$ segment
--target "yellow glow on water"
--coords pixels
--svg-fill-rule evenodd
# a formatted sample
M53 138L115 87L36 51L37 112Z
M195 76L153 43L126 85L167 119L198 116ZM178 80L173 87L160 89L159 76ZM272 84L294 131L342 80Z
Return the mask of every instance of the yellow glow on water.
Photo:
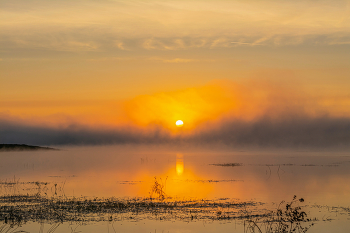
M177 154L176 157L176 171L177 175L182 175L184 171L184 166L183 155L181 154Z

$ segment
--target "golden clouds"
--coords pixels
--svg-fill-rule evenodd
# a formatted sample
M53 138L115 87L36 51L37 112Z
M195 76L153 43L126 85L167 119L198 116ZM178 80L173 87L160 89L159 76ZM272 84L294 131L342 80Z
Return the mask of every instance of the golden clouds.
M62 103L55 106L49 101L43 106L37 103L36 108L28 102L25 107L18 103L17 108L9 103L0 105L0 131L4 140L15 144L14 140L25 141L31 144L98 144L121 143L153 143L157 144L170 143L175 145L183 143L190 143L208 145L219 143L238 146L250 145L269 146L293 146L297 145L312 146L335 146L348 145L350 135L349 130L350 105L349 97L314 96L296 85L288 86L271 81L251 80L246 82L236 83L229 81L216 81L204 86L195 87L168 92L159 92L147 95L140 95L119 104L107 101L94 104L87 102L87 106L69 106L70 103ZM176 127L175 122L180 119L185 123L182 127ZM335 105L333 101L340 101L339 105ZM179 173L183 167L178 165ZM12 114L3 114L4 110Z
M131 2L123 1L29 1L20 0L3 2L0 17L0 27L3 37L3 42L8 46L19 48L43 48L51 50L74 51L81 51L104 50L113 48L126 49L157 49L174 50L196 48L231 47L240 46L301 44L308 42L315 44L349 44L350 28L350 7L349 2L344 0L330 1L245 1L154 1L135 1Z
M163 126L168 129L174 129L174 122L181 118L186 124L185 129L193 129L200 124L209 121L215 121L229 116L237 118L250 119L265 114L268 109L272 110L271 106L276 105L277 100L272 99L270 95L277 94L272 92L271 88L256 89L256 87L244 85L227 81L217 81L205 86L169 92L156 93L152 95L144 95L136 97L132 100L126 101L124 107L127 118L131 120L138 125L145 126L158 124ZM291 95L289 98L293 98Z
M247 81L238 83L226 80L216 81L205 86L199 87L189 88L177 91L156 93L152 95L141 95L124 102L124 108L126 119L130 120L135 124L141 127L156 125L160 125L177 133L174 123L179 119L186 123L183 130L191 130L209 122L218 122L222 120L233 119L239 119L245 121L251 121L265 117L273 119L277 119L281 117L296 117L300 116L309 117L318 117L326 115L330 116L339 117L350 116L347 110L349 99L343 101L342 108L343 114L341 114L340 105L329 104L325 99L332 101L326 97L321 98L308 93L299 86L290 82L289 86L285 86L283 82L264 81L251 79Z
M301 88L298 84L289 82L287 86L282 82L251 79L243 82L234 82L227 80L219 80L213 81L203 86L181 89L175 91L161 92L145 95L139 95L123 101L100 100L96 101L53 101L1 102L0 112L6 112L15 117L20 117L25 121L40 123L45 122L50 125L63 125L75 123L93 126L102 125L109 127L132 126L142 129L147 129L157 126L176 133L183 132L189 132L198 127L206 124L229 119L234 119L246 121L251 121L265 117L276 119L287 116L298 116L319 117L325 115L337 117L349 117L349 98L339 95L330 97L309 93ZM184 122L183 127L178 128L174 123L180 119Z
M124 108L127 118L131 120L138 125L145 126L152 124L158 124L170 129L174 128L174 122L180 119L187 123L185 129L192 129L200 123L212 119L214 119L229 111L235 104L231 94L229 95L225 89L220 85L214 84L196 88L190 88L178 91L157 93L152 95L144 95L136 97L133 99L125 102Z

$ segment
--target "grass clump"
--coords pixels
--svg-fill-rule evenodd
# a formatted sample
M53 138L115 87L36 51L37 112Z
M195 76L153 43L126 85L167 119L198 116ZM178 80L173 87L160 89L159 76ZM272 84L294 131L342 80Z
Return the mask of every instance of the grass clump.
M248 214L245 216L247 220L244 229L244 233L292 233L290 232L304 233L308 231L310 227L314 225L314 223L310 223L311 219L307 218L307 214L299 204L300 203L304 202L304 198L297 199L295 194L291 202L282 201L279 205L276 211L272 211L266 214L259 218L254 218L254 216Z
M151 188L150 195L151 200L155 194L156 198L162 201L167 197L166 193L165 192L166 182L168 177L167 176L164 182L163 182L161 178L159 179L156 178L158 177L154 177L154 182Z

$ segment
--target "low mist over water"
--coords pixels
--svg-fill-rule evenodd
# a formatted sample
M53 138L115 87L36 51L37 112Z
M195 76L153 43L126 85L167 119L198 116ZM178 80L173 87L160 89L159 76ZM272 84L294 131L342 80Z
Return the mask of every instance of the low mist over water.
M253 0L131 0L0 0L0 233L76 233L81 232L132 233L292 233L344 233L350 230L350 94L350 0L313 0L293 1Z
M198 222L220 226L223 232L243 232L243 210L253 214L265 214L267 209L275 210L281 201L292 201L294 195L305 200L302 205L308 216L313 218L313 225L308 232L343 232L350 224L346 218L348 213L350 186L350 156L349 152L281 151L274 150L256 151L252 150L240 151L190 148L178 150L174 147L126 146L98 146L94 147L62 147L56 151L43 151L1 152L1 195L3 199L2 209L11 199L20 207L30 197L37 198L38 203L46 203L46 199L73 200L100 206L102 212L98 225L108 225L108 216L112 216L114 226L128 224L128 232L137 231L139 224L149 229L181 229L182 223L174 224L173 220L189 222L190 226L195 227ZM96 217L85 215L77 210L87 222L80 228L91 232L95 225L88 224L97 221ZM147 211L140 206L148 202L152 203L165 202L168 207L148 207ZM117 211L120 206L133 202L133 208L139 208L137 213L125 206L122 212ZM51 212L55 203L43 205ZM29 221L35 222L40 220L28 214ZM36 225L25 224L18 229L26 229ZM60 233L65 228L64 224L56 229ZM202 233L203 227L192 231ZM49 221L49 215L43 215L45 221ZM106 203L117 203L109 208ZM60 219L52 218L52 224ZM129 221L135 221L135 225L131 226ZM2 216L6 216L6 212L3 208ZM68 215L61 220L68 221ZM323 222L326 215L327 224ZM168 219L164 223L160 219ZM169 212L173 208L173 215ZM221 225L224 220L225 226Z

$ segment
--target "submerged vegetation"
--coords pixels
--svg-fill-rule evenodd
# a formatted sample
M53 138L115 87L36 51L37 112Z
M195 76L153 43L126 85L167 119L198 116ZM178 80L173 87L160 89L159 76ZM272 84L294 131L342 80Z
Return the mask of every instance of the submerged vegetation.
M209 165L217 166L232 167L238 166L242 166L244 164L240 163L223 163L221 164L211 164Z
M164 180L155 178L150 190L150 197L140 198L106 198L66 197L63 190L64 184L60 185L41 182L32 182L24 183L17 180L0 182L1 191L0 202L0 232L15 233L18 227L27 222L47 223L52 224L48 232L54 232L63 222L88 223L105 221L109 222L122 221L159 220L182 221L225 221L238 220L244 225L244 233L283 233L292 232L305 233L317 220L308 218L303 206L299 205L305 200L294 196L291 202L281 202L275 211L265 211L260 208L264 203L250 201L246 202L241 202L237 200L227 199L206 200L202 199L195 200L174 198L168 196L165 191L167 178ZM9 187L16 191L16 186L25 184L34 186L32 194L3 194ZM48 195L48 190L52 190L52 195Z
M196 221L201 220L219 220L242 219L241 210L249 208L258 216L257 206L263 204L251 201L245 202L241 202L237 200L227 199L206 200L204 199L182 199L169 197L165 192L166 180L159 179L155 178L150 190L150 197L138 198L117 198L113 197L107 198L67 197L63 191L64 184L59 185L41 182L30 182L26 183L20 182L14 178L14 181L1 181L0 185L2 194L0 197L0 221L10 226L14 226L28 222L36 222L41 223L45 221L51 223L76 222L123 221L128 220L137 221L145 219L160 220ZM24 187L31 187L32 192L25 194L15 193Z
M130 219L137 220L147 219L170 220L181 220L185 221L192 220L200 220L204 219L208 220L241 218L240 210L249 206L255 206L259 204L254 202L241 202L226 200L177 200L167 199L162 201L148 198L119 199L115 198L100 199L96 198L92 199L80 198L46 198L42 197L21 195L22 196L7 196L0 199L2 203L0 210L0 221L13 224L30 221L39 222L44 220L56 222L77 221L91 222L100 221L109 221L111 220L118 221Z

